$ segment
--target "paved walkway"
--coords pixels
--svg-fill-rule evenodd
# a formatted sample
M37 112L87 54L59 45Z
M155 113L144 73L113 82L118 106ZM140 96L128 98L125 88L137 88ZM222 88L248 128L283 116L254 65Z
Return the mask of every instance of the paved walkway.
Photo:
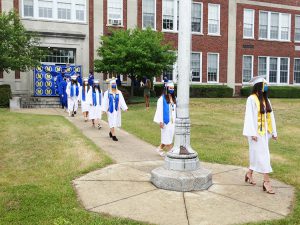
M70 121L98 146L114 159L116 163L105 168L91 172L73 181L74 186L81 202L87 210L95 212L109 214L113 216L129 218L135 220L164 225L218 225L243 223L267 220L280 219L288 215L291 211L294 198L294 188L276 180L272 180L276 195L268 195L262 191L262 175L255 175L258 185L254 186L246 184L243 180L246 168L235 166L206 163L201 163L202 166L213 171L213 184L208 190L183 193L158 189L150 183L150 171L163 164L162 158L154 151L155 147L121 130L116 131L120 142L113 142L108 136L109 131L106 122L100 131L83 121L81 115L74 118L65 117ZM59 115L67 115L60 109L25 109L20 112Z

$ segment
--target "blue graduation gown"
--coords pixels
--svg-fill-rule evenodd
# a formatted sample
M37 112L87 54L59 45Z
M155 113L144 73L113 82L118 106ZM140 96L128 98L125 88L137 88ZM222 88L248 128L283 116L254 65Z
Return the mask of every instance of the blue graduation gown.
M59 93L61 101L62 106L68 107L67 106L67 92L66 94L67 82L64 80L62 80L59 85Z

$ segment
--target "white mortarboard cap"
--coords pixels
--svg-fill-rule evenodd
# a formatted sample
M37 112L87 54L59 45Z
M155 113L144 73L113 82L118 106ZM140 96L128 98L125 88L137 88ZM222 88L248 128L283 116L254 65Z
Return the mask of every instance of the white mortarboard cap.
M83 79L84 82L88 82L88 78L86 77L84 78Z
M93 84L94 83L95 84L99 84L99 80L94 80Z
M253 85L254 85L261 82L267 83L267 82L264 77L265 76L255 76L257 77L253 77L249 82L250 83Z
M114 78L110 80L110 84L116 83L116 78L115 80Z
M165 85L168 87L174 87L174 83L170 81Z
M77 76L76 75L72 75L71 78L72 80L76 80L77 78Z

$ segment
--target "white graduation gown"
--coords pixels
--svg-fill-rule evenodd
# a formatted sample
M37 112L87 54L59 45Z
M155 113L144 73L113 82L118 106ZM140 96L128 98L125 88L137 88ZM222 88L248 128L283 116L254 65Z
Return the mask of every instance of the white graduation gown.
M265 118L265 124L262 125L265 127L266 134L262 136L258 133L258 110L254 96L249 96L247 100L246 107L245 119L244 124L243 135L247 137L249 144L249 155L250 165L249 169L261 173L268 173L272 172L272 169L270 161L269 144L269 139L273 136L277 137L276 124L274 115L273 111L271 112L272 128L272 135L267 131L268 129L266 114L262 114ZM252 135L257 137L257 142L251 139Z
M107 113L107 116L110 129L111 128L117 127L121 127L121 110L123 110L124 111L128 109L124 98L122 92L118 90L117 92L119 95L119 100L118 109L116 112L115 107L115 100L113 103L113 107L114 111L112 112L113 113L109 112L109 95L107 95L111 92L107 91L104 93L103 110L104 111ZM115 99L115 94L113 94L114 96Z
M83 90L83 85L82 87L81 85L80 90L79 98L81 102L81 109L82 113L84 112L88 112L90 107L90 103L88 101L88 87L85 88L85 100L84 102L82 98ZM90 88L91 90L91 87Z
M102 113L103 95L101 91L101 103L100 105L99 92L97 88L96 91L96 96L97 104L95 107L93 104L92 92L93 88L91 87L88 92L87 97L87 101L89 104L89 113L88 115L90 120L93 119L102 119Z
M176 111L176 104L174 104L174 108L173 110L171 104L169 104L170 120L170 121L168 124L164 124L164 126L165 127L161 128L161 144L168 145L172 144L173 142L174 135L175 131L175 127ZM154 118L154 122L159 123L157 124L163 123L163 98L162 96L158 99L157 104L156 112Z
M79 110L78 109L78 104L79 96L80 95L76 96L76 87L74 90L74 95L75 96L71 97L71 82L70 82L67 84L66 93L68 97L68 111L70 112ZM80 86L81 85L77 84L79 89L80 91Z

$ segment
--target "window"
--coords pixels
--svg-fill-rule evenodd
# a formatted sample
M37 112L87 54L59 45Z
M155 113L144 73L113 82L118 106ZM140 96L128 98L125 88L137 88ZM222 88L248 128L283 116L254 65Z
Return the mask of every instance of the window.
M108 24L110 25L121 26L123 21L123 1L121 0L108 0Z
M220 5L218 4L208 4L208 34L213 35L219 35L220 33Z
M253 76L253 56L248 56L244 55L243 58L243 82L249 82Z
M177 30L177 28L175 29L174 26L174 21L175 15L174 17L175 1L173 0L163 0L163 30L172 30ZM177 14L176 17L177 19ZM177 26L177 22L176 25ZM177 4L177 1L176 2Z
M289 80L289 58L285 57L259 57L258 60L258 75L262 76L266 76L268 81L271 83L276 84L288 84Z
M259 57L258 60L258 74L259 76L263 76L267 77L267 58L265 57Z
M299 84L300 84L300 59L295 59L294 68L294 83Z
M173 70L171 69L169 70L163 71L163 80L165 77L170 81L174 80L173 79Z
M299 15L295 17L295 41L296 41L300 42L300 17Z
M196 2L192 3L192 16L191 20L192 26L191 28L192 32L202 33L202 3L194 3Z
M24 17L33 17L34 13L33 15L33 0L24 0L23 11L24 9Z
M38 1L39 5L39 17L46 18L50 18L54 17L52 15L53 2L52 1L40 0Z
M42 58L42 62L53 63L67 63L74 64L75 62L76 49L72 49L56 48L52 48L48 49L48 47L46 50L47 54L43 60Z
M85 22L86 20L85 16L86 6L86 0L22 0L22 15L24 18L31 17L38 19L47 20L61 20L73 22Z
M62 19L69 20L71 19L71 4L69 3L64 3L58 2L57 6L58 12L57 10L58 15L58 19Z
M76 20L81 21L85 21L85 5L81 4L77 4L75 5L76 15Z
M244 16L243 33L243 37L246 38L254 38L254 19L255 11L251 9L244 9Z
M156 0L143 0L142 4L143 20L143 28L145 28L149 27L153 29L155 29L155 10Z
M207 65L208 71L208 77L207 81L210 82L218 82L219 66L219 54L217 53L208 53Z
M201 70L202 70L201 65L202 64L201 62L202 60L201 53L193 53L195 52L191 53L191 62L192 78L192 82L201 82L201 73L202 75Z
M259 15L259 38L261 39L274 40L284 41L288 41L290 40L290 36L291 30L290 32L291 22L291 16L290 14L271 12L267 12L261 11Z

